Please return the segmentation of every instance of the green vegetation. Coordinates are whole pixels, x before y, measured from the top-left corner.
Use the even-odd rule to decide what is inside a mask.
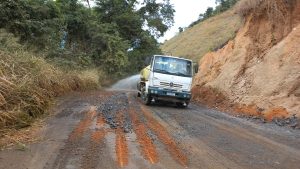
[[[185,31],[179,34],[171,39],[167,41],[161,46],[163,53],[167,54],[171,54],[176,56],[180,56],[192,59],[197,62],[204,56],[207,52],[214,51],[224,46],[229,40],[234,38],[238,29],[242,26],[242,19],[239,15],[234,13],[234,11],[230,10],[223,13],[210,18],[204,21],[199,23],[191,28],[186,29]]]
[[[59,68],[48,63],[42,58],[33,53],[29,52],[21,45],[17,42],[18,40],[13,35],[1,30],[0,35],[1,46],[0,47],[0,128],[0,132],[6,128],[4,127],[11,127],[18,128],[30,125],[33,119],[45,113],[53,97],[58,96],[71,91],[91,89],[97,89],[100,84],[100,78],[104,77],[96,68],[92,68],[83,70],[76,70],[64,71]]]
[[[17,0],[13,1],[7,0],[3,0],[0,5],[0,27],[7,30],[20,38],[20,42],[33,50],[45,53],[47,58],[63,58],[69,61],[79,60],[103,68],[104,71],[110,74],[122,75],[139,70],[139,66],[146,56],[159,52],[159,47],[156,38],[161,37],[173,23],[173,15],[174,11],[172,6],[168,0],[158,3],[154,0],[145,0],[140,5],[138,0],[95,0],[96,5],[90,9],[78,0]],[[131,60],[135,61],[133,66]],[[142,28],[147,26],[147,30]],[[139,4],[139,9],[136,8]]]
[[[0,133],[6,128],[14,127],[18,128],[30,125],[31,121],[44,114],[52,99],[67,92],[81,90],[96,89],[114,78],[136,72],[140,69],[145,57],[157,53],[161,53],[158,43],[156,39],[162,36],[173,23],[174,10],[169,0],[165,0],[159,3],[154,0],[144,0],[141,4],[136,0],[94,0],[95,5],[90,6],[89,0],[1,0],[0,7]],[[84,6],[84,2],[89,2],[88,6]]]
[[[216,3],[217,5],[215,9],[211,8],[213,7],[208,7],[205,13],[199,15],[199,17],[197,21],[195,21],[188,26],[191,27],[192,27],[197,24],[209,18],[219,14],[226,11],[235,5],[239,0],[216,0]]]

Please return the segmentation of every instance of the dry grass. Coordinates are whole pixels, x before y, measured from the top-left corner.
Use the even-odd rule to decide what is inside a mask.
[[[262,1],[263,0],[242,0],[238,2],[235,9],[237,13],[241,15],[242,16],[244,16],[248,14],[258,6]]]
[[[30,125],[34,118],[38,117],[43,114],[44,114],[51,101],[51,99],[64,93],[77,90],[94,89],[98,88],[101,74],[96,69],[92,69],[83,71],[64,71],[46,62],[43,58],[35,56],[35,55],[24,50],[10,34],[0,31],[0,40],[1,44],[0,49],[0,133],[7,128],[21,128]]]
[[[213,17],[186,30],[163,44],[161,48],[165,54],[169,54],[177,56],[181,56],[195,60],[193,61],[198,61],[203,55],[210,51],[216,50],[220,48],[230,40],[234,38],[237,31],[242,25],[242,18],[238,14],[234,14],[234,11],[231,10],[217,16]]]
[[[0,138],[0,150],[2,149],[9,148],[16,145],[16,148],[20,150],[23,150],[27,148],[26,144],[31,143],[33,143],[39,141],[43,139],[42,133],[41,131],[43,130],[45,126],[44,119],[42,119],[38,118],[38,119],[34,121],[35,122],[31,124],[30,128],[26,128],[18,129],[11,128],[3,133]]]
[[[255,14],[259,14],[264,13],[266,12],[270,20],[274,22],[274,23],[278,23],[280,21],[284,21],[285,16],[284,15],[287,11],[286,12],[287,7],[291,7],[295,5],[296,0],[243,0],[239,1],[235,8],[236,12],[242,16],[245,16],[251,13],[252,12]]]

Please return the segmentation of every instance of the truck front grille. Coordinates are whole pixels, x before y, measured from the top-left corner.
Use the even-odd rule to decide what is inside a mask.
[[[160,82],[160,85],[164,87],[168,87],[177,88],[181,88],[184,86],[179,84],[173,83],[173,86],[170,85],[170,83],[164,82]]]

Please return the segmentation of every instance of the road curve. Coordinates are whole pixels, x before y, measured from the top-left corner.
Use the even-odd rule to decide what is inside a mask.
[[[20,151],[14,148],[2,150],[0,154],[0,168],[22,169],[26,168],[35,169],[74,169],[109,168],[113,169],[120,168],[137,169],[141,168],[168,169],[180,168],[211,169],[235,168],[239,169],[284,168],[300,168],[300,131],[276,126],[272,124],[265,124],[245,119],[233,117],[227,114],[206,108],[192,103],[187,109],[180,109],[171,104],[158,104],[150,106],[144,106],[136,96],[136,92],[123,90],[121,91],[101,91],[85,93],[76,93],[59,99],[57,106],[53,109],[54,115],[48,119],[45,127],[39,134],[43,139],[38,142],[30,144],[26,150]]]

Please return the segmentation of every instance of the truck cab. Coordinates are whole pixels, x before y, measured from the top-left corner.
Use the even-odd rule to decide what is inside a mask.
[[[147,105],[151,104],[151,102],[162,100],[176,103],[180,107],[187,107],[190,101],[191,97],[191,89],[193,77],[197,70],[198,66],[195,66],[191,60],[173,56],[158,55],[154,55],[151,59],[150,64],[145,68],[141,72],[141,77],[138,83],[138,94],[142,99],[143,102]]]

